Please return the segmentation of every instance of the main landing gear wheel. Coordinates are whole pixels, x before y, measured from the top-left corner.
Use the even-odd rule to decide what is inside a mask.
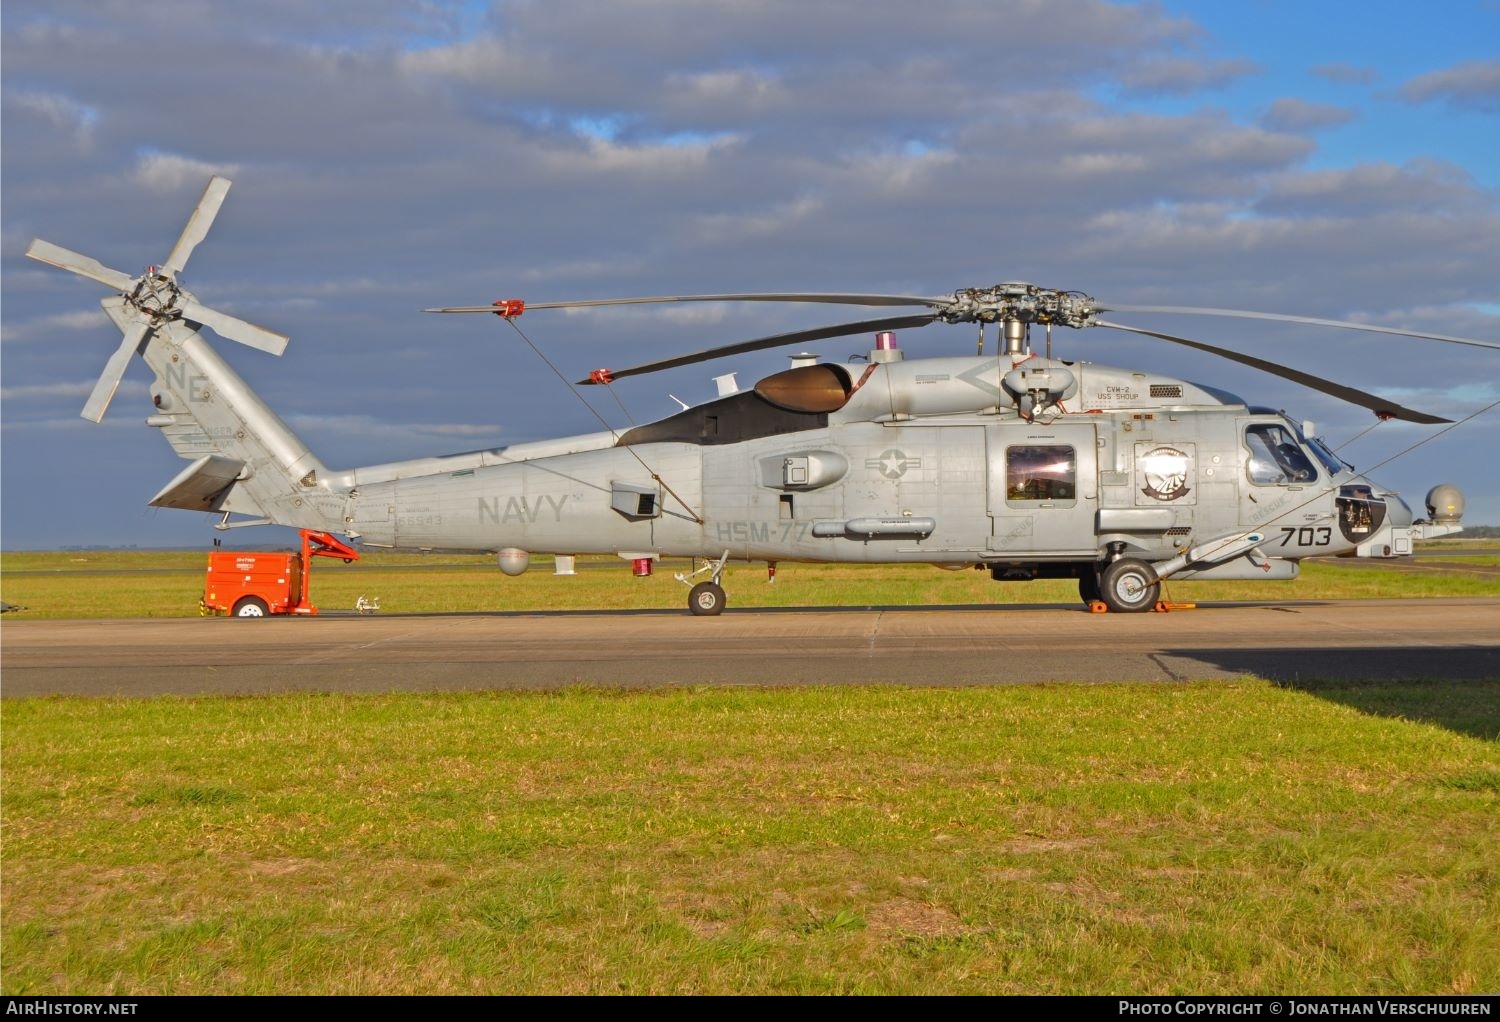
[[[258,597],[245,597],[238,601],[233,607],[231,616],[245,618],[261,618],[269,615],[268,605]]]
[[[1145,562],[1131,558],[1122,558],[1107,565],[1100,573],[1098,580],[1101,598],[1110,611],[1128,613],[1148,611],[1154,608],[1160,592],[1160,582],[1153,568]]]
[[[714,582],[701,582],[691,588],[688,601],[690,612],[696,616],[713,616],[723,613],[726,597],[723,588]]]
[[[1078,584],[1079,595],[1086,606],[1103,599],[1102,593],[1100,588],[1098,572],[1092,567],[1085,567],[1079,579]]]

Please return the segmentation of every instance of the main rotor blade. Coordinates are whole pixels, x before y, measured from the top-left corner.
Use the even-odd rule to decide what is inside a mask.
[[[650,373],[728,356],[788,345],[862,333],[925,326],[937,319],[937,314],[922,314],[849,323],[798,331],[761,338],[635,366],[627,369],[607,372],[611,380]],[[598,382],[591,378],[578,381],[581,386]]]
[[[1096,310],[1104,312],[1145,313],[1166,313],[1256,319],[1290,322],[1403,336],[1495,349],[1500,349],[1500,344],[1446,335],[1399,329],[1352,322],[1282,314],[1276,314],[1239,310],[1211,308],[1165,306],[1098,305]]]
[[[129,293],[135,285],[134,277],[104,266],[96,260],[41,239],[33,239],[26,253],[28,257],[89,278],[104,284],[121,293]]]
[[[173,277],[182,270],[195,247],[202,241],[217,215],[231,184],[228,179],[215,175],[210,181],[163,268],[167,275]]]
[[[1221,356],[1225,358],[1301,384],[1310,388],[1372,410],[1382,418],[1394,418],[1425,424],[1447,423],[1451,420],[1409,409],[1381,397],[1252,356],[1181,337],[1104,321],[1096,321],[1095,325],[1153,337]]]
[[[97,423],[101,421],[119,385],[132,356],[137,352],[151,327],[149,323],[139,323],[126,332],[119,346],[110,358],[91,392],[81,413],[82,417]]]
[[[952,296],[928,297],[869,294],[823,293],[754,293],[750,294],[730,294],[601,299],[526,304],[526,310],[574,308],[624,305],[690,302],[782,302],[839,304],[877,306],[926,305],[935,307],[952,304]],[[496,306],[492,306],[430,308],[422,311],[433,313],[496,313]]]
[[[255,325],[240,319],[214,310],[192,301],[185,301],[179,306],[184,319],[209,327],[222,337],[278,356],[283,353],[289,341],[287,336]]]

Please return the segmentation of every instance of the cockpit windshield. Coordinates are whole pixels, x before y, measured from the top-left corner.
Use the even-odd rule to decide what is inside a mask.
[[[1321,438],[1308,440],[1307,445],[1318,459],[1324,466],[1330,477],[1334,476],[1343,471],[1354,471],[1354,467],[1341,459],[1331,450]]]
[[[1246,429],[1245,440],[1251,454],[1247,469],[1251,482],[1263,485],[1279,485],[1311,481],[1317,477],[1316,471],[1304,452],[1295,433],[1282,424],[1263,423],[1250,425]]]

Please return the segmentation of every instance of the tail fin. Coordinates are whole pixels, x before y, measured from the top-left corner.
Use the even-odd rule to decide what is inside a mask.
[[[147,422],[159,428],[179,455],[192,462],[149,502],[154,506],[251,515],[263,522],[329,531],[342,527],[342,496],[331,491],[324,466],[295,434],[218,355],[199,332],[205,325],[221,336],[278,355],[285,349],[287,337],[201,305],[175,278],[210,227],[230,186],[228,179],[213,177],[166,263],[133,278],[82,255],[41,240],[33,241],[27,255],[102,283],[118,293],[100,303],[124,336],[84,406],[83,417],[100,422],[132,356],[138,353],[157,375],[151,394],[157,411]]]
[[[180,457],[192,461],[149,502],[154,506],[249,515],[264,522],[327,531],[341,531],[343,497],[329,491],[326,467],[280,417],[233,371],[195,330],[177,340],[155,336],[142,355],[157,375],[151,393],[157,411],[146,422],[159,429]]]

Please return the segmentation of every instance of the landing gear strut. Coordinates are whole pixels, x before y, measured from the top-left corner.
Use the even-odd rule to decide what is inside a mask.
[[[696,616],[715,616],[722,613],[726,602],[726,594],[720,583],[724,568],[729,558],[729,550],[726,549],[721,557],[716,560],[708,560],[698,569],[690,573],[676,573],[674,577],[683,584],[690,584],[689,580],[705,573],[711,573],[711,581],[705,581],[691,585],[688,601],[689,611]]]

